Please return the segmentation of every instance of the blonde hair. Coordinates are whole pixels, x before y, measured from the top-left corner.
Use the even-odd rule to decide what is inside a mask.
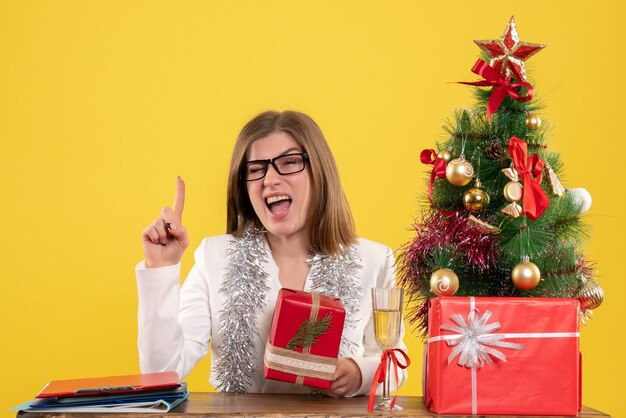
[[[245,125],[237,138],[232,157],[228,182],[227,203],[227,233],[239,236],[249,226],[262,227],[248,196],[246,181],[241,179],[240,174],[249,147],[256,140],[267,136],[274,132],[284,132],[290,134],[308,156],[312,190],[308,224],[310,244],[316,251],[331,255],[338,255],[342,248],[353,244],[356,240],[354,222],[340,182],[338,171],[330,149],[318,125],[308,115],[294,111],[267,111],[258,115]]]

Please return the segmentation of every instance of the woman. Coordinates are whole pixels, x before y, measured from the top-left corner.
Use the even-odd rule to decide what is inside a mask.
[[[278,291],[282,287],[309,291],[314,290],[341,298],[346,310],[346,320],[334,382],[327,394],[331,396],[352,396],[368,392],[381,354],[374,340],[370,288],[394,286],[395,276],[393,253],[388,247],[357,237],[332,154],[320,129],[309,116],[293,111],[277,112],[269,111],[256,116],[242,130],[235,145],[230,170],[228,192],[227,235],[205,238],[195,253],[195,264],[183,285],[179,288],[180,262],[189,240],[181,221],[185,190],[183,181],[178,177],[174,205],[163,209],[160,216],[143,231],[143,246],[146,259],[136,267],[139,296],[139,347],[142,372],[174,370],[184,377],[207,352],[211,343],[211,383],[220,390],[231,392],[307,393],[312,389],[283,382],[267,380],[263,377],[263,356]]]

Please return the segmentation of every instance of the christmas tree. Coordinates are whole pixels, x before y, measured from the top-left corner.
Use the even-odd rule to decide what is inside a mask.
[[[551,297],[576,298],[580,300],[583,320],[602,302],[603,296],[592,263],[582,254],[582,244],[589,234],[580,216],[590,208],[592,198],[585,189],[566,189],[559,180],[564,165],[558,155],[547,143],[548,124],[536,115],[541,107],[527,78],[525,61],[546,46],[521,41],[512,17],[501,39],[474,41],[484,53],[471,70],[483,80],[460,83],[475,86],[476,105],[470,109],[457,110],[445,126],[446,138],[433,149],[425,149],[420,156],[422,163],[429,165],[427,203],[415,225],[415,238],[402,249],[399,265],[399,280],[409,296],[408,318],[422,336],[426,332],[428,298],[438,296]]]

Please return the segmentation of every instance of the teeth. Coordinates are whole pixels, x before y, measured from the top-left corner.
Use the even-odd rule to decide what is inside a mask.
[[[281,195],[279,196],[273,196],[269,197],[266,199],[266,203],[269,205],[273,203],[278,202],[284,200],[289,200],[290,198],[289,196],[285,195]]]

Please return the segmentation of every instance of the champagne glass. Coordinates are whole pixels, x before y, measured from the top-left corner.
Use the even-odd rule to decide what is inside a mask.
[[[400,335],[402,319],[403,295],[403,289],[399,288],[372,288],[372,298],[374,314],[375,338],[377,345],[383,350],[388,350],[393,348],[398,344]],[[390,392],[391,374],[391,353],[387,359],[387,366],[386,377],[383,383],[383,397],[381,401],[374,409],[390,410],[391,402]],[[403,410],[400,406],[396,405],[391,410]]]

